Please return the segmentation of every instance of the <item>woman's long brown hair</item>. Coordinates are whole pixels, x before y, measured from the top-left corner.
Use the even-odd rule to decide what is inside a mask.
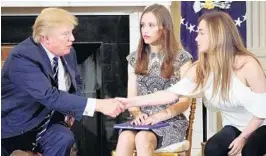
[[[211,73],[213,73],[213,98],[217,94],[219,89],[221,89],[221,96],[222,100],[228,100],[229,96],[229,91],[231,82],[231,78],[233,70],[235,70],[234,64],[236,56],[244,55],[253,57],[259,64],[259,62],[253,54],[246,49],[242,41],[241,37],[235,24],[231,17],[227,13],[220,11],[213,11],[215,12],[210,12],[202,15],[199,20],[199,24],[201,21],[205,21],[209,34],[209,49],[205,52],[201,52],[200,51],[198,61],[195,63],[198,64],[196,72],[197,78],[196,80],[197,84],[197,88],[204,86]]]
[[[161,68],[161,76],[165,78],[170,78],[174,71],[173,62],[174,59],[179,50],[181,49],[176,40],[174,33],[173,24],[172,20],[171,15],[167,8],[162,5],[156,4],[155,4],[146,8],[143,13],[140,19],[142,19],[143,15],[151,12],[156,17],[157,21],[159,27],[162,27],[162,34],[160,38],[159,43],[161,46],[161,52],[163,52],[165,56]],[[147,74],[148,70],[148,65],[149,61],[148,52],[147,50],[149,45],[145,44],[141,34],[140,38],[137,51],[137,59],[135,71],[136,74],[145,75]],[[140,28],[140,34],[141,32],[141,26]]]

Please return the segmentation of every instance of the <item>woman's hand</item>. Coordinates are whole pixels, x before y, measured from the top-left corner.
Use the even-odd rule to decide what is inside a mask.
[[[228,148],[231,149],[228,154],[230,156],[231,156],[241,153],[242,149],[244,146],[246,142],[246,138],[242,136],[238,136],[238,137],[234,139],[232,143],[230,144]]]
[[[120,103],[124,105],[125,109],[128,109],[130,102],[131,101],[127,98],[120,97],[116,97],[115,100],[119,101]]]
[[[148,119],[148,115],[144,113],[140,113],[131,123],[131,124],[138,125],[143,125],[143,121],[144,122],[147,117]]]
[[[162,118],[159,117],[161,116],[157,113],[152,115],[148,117],[147,117],[143,123],[143,125],[151,125],[161,122]]]

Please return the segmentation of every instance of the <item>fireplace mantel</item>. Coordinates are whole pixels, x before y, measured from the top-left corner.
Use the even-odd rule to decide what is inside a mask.
[[[36,1],[30,0],[23,1],[15,0],[2,0],[1,3],[2,15],[16,16],[25,15],[38,15],[43,8],[48,7],[61,7],[71,12],[76,15],[129,15],[130,19],[130,52],[134,51],[138,44],[139,34],[139,22],[140,16],[143,11],[145,7],[151,5],[155,3],[161,4],[165,6],[170,10],[171,5],[172,1],[159,1],[137,0],[133,1],[121,0],[114,1],[108,0],[69,0],[59,1],[61,0],[55,1],[49,0],[43,1],[45,0],[34,0]]]
[[[171,1],[151,1],[145,0],[131,1],[121,0],[117,1],[103,0],[96,0],[98,1],[92,0],[75,0],[57,1],[53,1],[49,0],[45,1],[25,1],[7,0],[3,0],[1,3],[2,7],[52,7],[50,6],[57,7],[93,7],[112,6],[146,6],[150,5],[154,3],[159,3],[163,5],[169,6],[171,5]]]

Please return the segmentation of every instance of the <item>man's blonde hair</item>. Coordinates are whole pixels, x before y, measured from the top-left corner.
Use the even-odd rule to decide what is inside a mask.
[[[40,37],[43,36],[47,35],[48,32],[53,28],[58,27],[62,25],[71,25],[76,26],[78,25],[78,21],[76,17],[69,12],[63,9],[57,8],[46,8],[42,10],[40,14],[36,19],[34,25],[32,26],[33,32],[33,34],[32,35],[35,42],[38,43],[40,42]]]

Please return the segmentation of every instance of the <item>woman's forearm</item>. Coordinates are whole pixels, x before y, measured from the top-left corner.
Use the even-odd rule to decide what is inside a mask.
[[[135,118],[136,117],[142,113],[139,107],[130,107],[132,108],[128,108],[130,114]]]
[[[130,107],[132,108],[128,108],[129,113],[134,117],[134,118],[140,114],[141,114],[141,111],[139,107]],[[135,89],[135,93],[133,89],[133,91],[131,90],[129,91],[128,92],[128,98],[137,96],[136,91]]]
[[[158,122],[164,121],[172,118],[178,115],[179,114],[184,112],[189,106],[189,101],[181,101],[169,107],[168,108],[161,111],[152,115],[153,116],[157,119]]]
[[[129,98],[129,105],[132,106],[146,106],[161,105],[173,102],[174,101],[177,99],[178,99],[178,95],[172,92],[168,91],[157,91],[159,92],[155,92],[155,93],[142,96],[133,97]]]
[[[189,100],[187,101],[180,101],[166,109],[165,111],[166,111],[169,117],[170,118],[171,118],[180,114],[187,110],[190,104]]]
[[[260,118],[253,116],[247,127],[247,128],[244,129],[240,135],[240,137],[245,137],[243,138],[247,139],[251,133],[255,131],[258,127],[260,127],[262,123],[263,123],[265,119],[261,118]]]

